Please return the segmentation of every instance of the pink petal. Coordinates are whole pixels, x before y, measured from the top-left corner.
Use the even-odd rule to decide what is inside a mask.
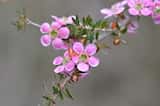
[[[151,15],[152,11],[148,8],[144,8],[141,10],[141,14],[145,16],[147,16]]]
[[[102,9],[101,8],[100,12],[105,15],[107,15],[112,11],[110,9],[106,8]]]
[[[76,19],[76,16],[69,16],[66,22],[66,24],[73,24],[73,22],[72,18],[75,19]]]
[[[57,49],[63,49],[64,44],[63,40],[59,38],[55,38],[52,42],[52,46]]]
[[[43,23],[40,27],[40,31],[43,33],[49,33],[51,29],[49,24],[45,22],[46,23]]]
[[[65,58],[69,58],[69,54],[68,50],[64,52],[64,56]]]
[[[67,39],[69,37],[70,31],[67,27],[63,27],[61,28],[60,28],[58,32],[58,36],[63,39]]]
[[[63,17],[52,16],[53,19],[60,24],[63,25],[65,24],[63,18]]]
[[[134,0],[128,0],[128,6],[131,7],[135,7],[136,3],[136,1]]]
[[[78,42],[75,42],[73,45],[73,50],[78,54],[82,53],[84,51],[84,47],[82,43]]]
[[[54,66],[55,65],[59,65],[62,64],[63,60],[63,57],[59,56],[57,56],[53,61]]]
[[[51,37],[48,35],[44,35],[42,36],[41,36],[40,40],[41,44],[45,47],[49,46],[51,43]]]
[[[90,73],[81,73],[80,75],[80,79],[82,79],[86,78],[89,74]]]
[[[69,62],[65,65],[65,70],[68,72],[74,71],[73,70],[75,66],[75,64],[71,61]]]
[[[52,22],[51,27],[52,29],[57,30],[62,26],[57,22]]]
[[[64,72],[64,66],[63,65],[61,66],[57,66],[54,70],[55,73],[59,73]]]
[[[138,15],[139,15],[139,11],[134,8],[131,8],[128,10],[130,14],[135,16]]]
[[[88,44],[85,49],[85,53],[86,53],[90,56],[96,54],[97,48],[95,44]]]
[[[79,63],[77,66],[77,67],[79,70],[80,71],[85,72],[89,71],[89,65],[85,63]]]
[[[104,9],[103,10],[102,8],[101,13],[105,15],[104,19],[105,17],[105,19],[111,17],[113,14],[111,10],[106,8]]]
[[[125,9],[124,7],[120,7],[122,8],[118,8],[114,10],[112,10],[112,11],[114,15],[117,15],[123,12]]]
[[[73,56],[72,59],[72,60],[76,65],[79,61],[79,56]]]
[[[88,60],[89,65],[92,67],[97,67],[98,66],[100,62],[98,58],[92,56],[92,58],[91,56]]]

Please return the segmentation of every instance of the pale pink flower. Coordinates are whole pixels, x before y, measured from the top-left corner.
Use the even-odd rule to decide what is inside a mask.
[[[153,2],[151,1],[153,0],[128,0],[128,2],[129,10],[128,10],[131,15],[138,16],[136,15],[141,16],[139,15],[148,16],[152,14],[152,12],[151,7]]]
[[[66,45],[63,41],[63,39],[68,39],[70,32],[70,31],[67,27],[63,27],[62,25],[55,21],[50,25],[51,24],[47,23],[46,22],[41,25],[40,30],[40,31],[45,35],[41,36],[40,40],[42,45],[46,47],[50,45],[52,42],[52,46],[57,49],[66,49]]]
[[[125,6],[127,3],[127,1],[125,0],[122,1],[117,3],[113,5],[112,6],[109,10],[108,8],[101,9],[101,13],[105,15],[104,19],[105,18],[108,18],[112,16],[117,15],[121,13],[125,10]]]
[[[97,48],[95,44],[89,44],[84,48],[83,44],[79,42],[75,42],[73,45],[73,48],[74,52],[78,55],[74,56],[73,55],[72,62],[73,60],[75,64],[76,62],[78,70],[82,72],[88,72],[91,66],[92,67],[96,67],[98,66],[100,62],[99,63],[99,59],[94,56],[96,54],[97,50]]]

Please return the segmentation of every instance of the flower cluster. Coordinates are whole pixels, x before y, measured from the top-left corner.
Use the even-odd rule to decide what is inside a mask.
[[[100,48],[99,44],[95,42],[99,40],[99,35],[104,31],[111,29],[111,33],[110,33],[113,37],[113,44],[116,45],[122,44],[124,40],[121,39],[121,36],[126,33],[135,33],[137,29],[139,27],[138,23],[138,19],[142,16],[151,16],[153,19],[155,24],[160,24],[160,0],[123,0],[119,2],[112,5],[110,9],[108,8],[101,9],[100,11],[104,16],[104,20],[101,20],[95,23],[94,23],[92,18],[90,16],[84,17],[81,21],[78,16],[61,17],[53,16],[52,17],[52,23],[50,24],[46,22],[42,23],[40,26],[40,30],[43,35],[41,36],[40,40],[41,44],[45,47],[47,47],[50,45],[57,50],[58,49],[60,49],[65,50],[64,55],[65,56],[60,56],[56,57],[53,61],[53,63],[56,67],[53,71],[58,74],[62,74],[66,76],[72,76],[75,71],[79,73],[79,78],[82,73],[84,73],[88,74],[90,69],[98,66],[100,62],[98,58],[94,56],[98,51]],[[132,19],[132,17],[137,17],[136,19]],[[112,20],[109,19],[112,18]]]
[[[155,24],[160,24],[160,0],[124,0],[122,1],[117,3],[113,5],[112,5],[111,9],[105,8],[101,10],[101,13],[105,15],[105,18],[108,18],[112,16],[115,16],[125,11],[126,10],[128,10],[128,13],[133,16],[151,16],[153,19]]]
[[[82,17],[81,19],[77,16],[62,17],[52,16],[52,23],[45,22],[40,25],[34,23],[23,15],[20,15],[19,19],[16,23],[17,29],[22,29],[26,23],[31,24],[35,26],[40,27],[40,31],[42,35],[40,39],[42,46],[47,47],[51,45],[56,50],[63,50],[64,52],[63,56],[58,56],[53,59],[53,65],[56,66],[53,71],[56,75],[60,75],[64,82],[53,86],[54,95],[56,99],[57,95],[63,98],[63,93],[71,98],[72,98],[71,94],[65,86],[66,83],[70,83],[75,82],[87,76],[91,72],[90,70],[96,67],[100,64],[100,59],[95,55],[102,49],[110,48],[106,42],[101,42],[106,37],[110,35],[114,46],[117,46],[121,44],[127,44],[123,37],[126,33],[131,34],[135,33],[139,27],[138,22],[141,16],[150,17],[152,18],[155,24],[160,24],[160,0],[123,0],[119,2],[112,5],[111,8],[104,8],[99,11],[104,15],[104,18],[95,22],[91,16]],[[45,99],[50,102],[55,103],[53,99],[47,96]],[[65,88],[65,92],[64,89]]]

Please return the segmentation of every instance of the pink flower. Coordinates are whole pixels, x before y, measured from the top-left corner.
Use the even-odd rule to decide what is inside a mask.
[[[128,10],[130,14],[135,16],[138,15],[148,16],[152,14],[152,12],[151,7],[153,2],[151,1],[153,0],[128,0],[128,2],[129,10]]]
[[[98,58],[97,58],[92,55],[95,55],[97,50],[97,48],[95,44],[89,44],[84,48],[83,44],[79,42],[75,42],[73,45],[73,49],[76,54],[76,56],[75,54],[72,58],[72,62],[73,60],[75,64],[76,62],[78,70],[82,72],[88,72],[90,67],[97,67],[99,64],[100,63]]]
[[[66,45],[63,41],[63,39],[68,39],[70,32],[70,31],[67,27],[63,27],[62,25],[55,21],[50,25],[51,24],[47,23],[46,22],[41,25],[40,30],[44,35],[40,38],[41,44],[46,47],[50,45],[52,42],[52,46],[57,49],[66,49]]]
[[[125,0],[122,1],[117,3],[113,5],[112,5],[111,9],[106,8],[102,9],[101,8],[101,13],[105,15],[105,18],[108,18],[112,16],[117,15],[121,13],[125,10],[125,7],[124,7],[127,3],[127,1]]]
[[[63,17],[51,16],[53,19],[61,25],[73,24],[73,22],[72,18],[76,19],[74,18],[77,18],[75,16]]]
[[[159,0],[155,0],[153,7],[153,12],[152,17],[154,21],[155,24],[160,24],[160,1]]]
[[[68,54],[68,52],[67,50],[64,54],[64,57],[58,56],[53,60],[53,64],[57,66],[54,70],[55,73],[64,73],[65,75],[65,73],[69,74],[70,73],[74,70],[75,66],[75,64],[71,59]]]

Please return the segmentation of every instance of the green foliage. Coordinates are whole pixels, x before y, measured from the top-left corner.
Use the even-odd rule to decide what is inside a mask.
[[[60,88],[56,85],[52,87],[53,93],[54,94],[58,94],[60,90]]]
[[[66,96],[73,100],[73,97],[68,88],[65,88],[64,93]]]
[[[101,28],[99,29],[107,28],[108,27],[108,23],[107,20],[100,20],[96,22],[93,27],[96,28]]]
[[[88,15],[87,17],[83,17],[82,20],[83,25],[88,26],[92,26],[93,25],[93,21],[92,17]]]

